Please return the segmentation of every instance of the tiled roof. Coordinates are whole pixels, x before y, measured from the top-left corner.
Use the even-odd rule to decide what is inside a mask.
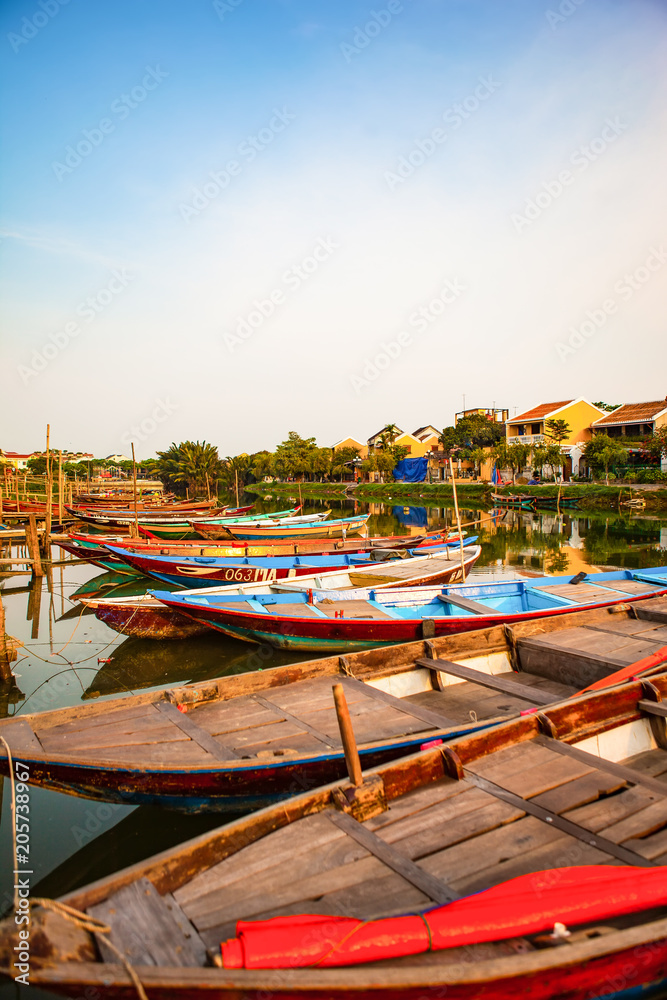
[[[593,427],[639,422],[650,422],[660,413],[667,409],[667,398],[659,401],[625,404],[594,422]]]
[[[510,419],[507,423],[522,423],[540,420],[548,416],[553,412],[575,401],[571,399],[565,401],[542,404],[532,409]]]

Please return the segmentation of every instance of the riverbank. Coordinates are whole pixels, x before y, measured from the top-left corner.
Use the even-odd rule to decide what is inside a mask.
[[[443,483],[381,483],[358,484],[274,482],[253,484],[245,487],[246,492],[265,495],[316,497],[322,498],[331,497],[390,503],[398,501],[418,506],[448,506],[453,503],[453,491],[450,485]],[[561,500],[578,500],[578,509],[607,510],[632,509],[631,500],[644,501],[646,511],[667,510],[667,489],[653,486],[609,486],[585,483],[568,483],[561,488]],[[477,504],[482,507],[493,506],[492,494],[528,493],[537,497],[556,498],[560,489],[554,484],[535,486],[519,485],[501,488],[486,483],[457,483],[457,494],[461,502]]]

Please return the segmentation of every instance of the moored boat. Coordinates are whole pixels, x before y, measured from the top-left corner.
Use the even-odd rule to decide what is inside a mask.
[[[529,996],[538,1000],[586,1000],[599,994],[636,997],[667,983],[667,921],[664,914],[667,869],[663,866],[667,815],[667,754],[661,747],[665,722],[656,714],[656,700],[667,694],[667,676],[654,676],[652,701],[639,681],[558,703],[443,746],[431,741],[421,751],[365,772],[362,781],[335,781],[228,824],[65,896],[60,902],[89,917],[76,924],[64,912],[33,905],[30,984],[81,997],[88,988],[101,997],[126,997],[134,990],[129,966],[150,997],[181,1000],[195,996],[325,1000],[418,1000],[446,996],[450,1000]],[[7,975],[13,969],[19,932],[12,915],[0,929],[0,964]]]
[[[331,694],[331,683],[344,680],[362,761],[367,768],[410,752],[431,739],[447,739],[569,696],[631,664],[633,673],[642,669],[636,662],[654,652],[657,667],[664,658],[664,626],[667,621],[667,602],[645,602],[656,620],[634,619],[628,610],[612,615],[605,609],[506,629],[501,625],[460,635],[316,660],[173,687],[99,703],[0,720],[0,733],[28,766],[32,783],[90,797],[134,804],[156,804],[185,811],[215,811],[234,806],[254,806],[289,795],[299,788],[343,776],[345,766]],[[595,658],[589,655],[593,642],[601,652]],[[259,659],[248,649],[249,663]]]
[[[437,551],[430,553],[431,559],[421,559],[421,549],[412,550],[415,556],[408,561],[391,560],[379,563],[369,559],[367,565],[359,564],[352,571],[340,569],[297,577],[299,589],[335,587],[339,590],[352,590],[369,581],[370,576],[376,590],[446,581],[461,575],[461,564],[454,545],[449,545],[446,552]],[[150,593],[139,596],[84,599],[83,603],[95,613],[97,618],[119,633],[143,638],[180,638],[209,631],[209,626],[196,622],[172,608],[167,607]],[[276,581],[259,584],[254,582],[237,585],[232,579],[222,586],[181,591],[181,595],[206,596],[240,594],[275,593],[288,586],[295,579],[288,577],[281,582]],[[472,548],[476,540],[474,536],[466,541],[464,563],[466,573],[471,569],[479,555],[479,547]],[[181,586],[191,581],[180,579]]]
[[[667,569],[660,567],[639,572],[627,571],[593,574],[589,582],[569,577],[547,577],[477,585],[473,583],[443,588],[408,587],[377,592],[373,589],[335,591],[329,578],[324,589],[270,595],[256,594],[195,596],[152,591],[153,595],[168,607],[238,638],[283,648],[310,650],[354,650],[439,636],[493,625],[543,619],[574,610],[613,606],[667,594]]]
[[[536,505],[535,498],[532,494],[504,494],[492,493],[492,499],[495,506],[500,507],[516,508],[521,509],[535,509]]]
[[[257,525],[247,524],[228,524],[222,527],[228,533],[227,537],[250,541],[255,540],[288,539],[327,538],[344,538],[349,534],[354,534],[366,529],[369,514],[312,523],[289,524],[285,522],[281,524],[262,523]],[[202,522],[196,522],[199,526]]]
[[[379,582],[385,570],[385,564],[401,562],[401,566],[392,571],[394,580],[416,584],[439,581],[441,569],[447,571],[447,579],[451,578],[449,570],[462,565],[451,556],[455,547],[448,545],[428,547],[424,553],[412,549],[390,550],[375,549],[356,553],[332,553],[323,555],[216,558],[218,557],[188,557],[154,556],[109,545],[110,552],[144,575],[181,587],[209,587],[213,584],[269,583],[283,579],[308,578],[314,586],[320,586],[317,580],[337,571],[353,575],[343,586],[362,586],[363,577],[355,582],[360,572],[370,568],[373,582]],[[468,569],[479,556],[479,548],[471,563],[472,538],[463,543],[467,551]],[[445,560],[447,565],[434,570],[431,565],[434,559]],[[332,586],[337,586],[338,581],[333,580]]]

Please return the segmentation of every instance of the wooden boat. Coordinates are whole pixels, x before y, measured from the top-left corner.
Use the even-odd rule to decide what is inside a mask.
[[[156,518],[145,516],[137,517],[139,530],[148,533],[153,537],[160,538],[173,538],[178,539],[189,538],[193,539],[198,537],[192,526],[191,520],[185,516]],[[126,529],[135,523],[134,517],[117,515],[111,516],[95,513],[76,515],[79,520],[103,528],[117,528]],[[294,515],[299,508],[292,508],[291,510],[263,515],[241,515],[236,518],[230,518],[228,523],[236,523],[249,518],[254,522],[265,519],[286,517]]]
[[[194,996],[324,1000],[437,1000],[510,1000],[522,995],[537,1000],[658,997],[667,985],[666,849],[667,819],[667,759],[663,699],[667,692],[667,675],[652,676],[649,688],[639,680],[558,703],[444,745],[430,739],[421,751],[364,772],[362,779],[335,781],[244,817],[66,895],[60,902],[101,922],[104,934],[74,923],[62,913],[33,905],[31,919],[30,984],[74,996],[129,997],[134,990],[127,963],[152,1000],[185,1000]],[[0,969],[12,975],[20,946],[13,914],[0,928]]]
[[[165,502],[153,499],[137,499],[137,512],[148,512],[155,515],[165,514],[170,515],[184,513],[200,513],[216,509],[226,510],[230,508],[219,508],[218,500]],[[85,513],[90,512],[103,514],[108,513],[117,513],[121,515],[123,511],[134,514],[134,499],[130,497],[122,500],[110,500],[93,502],[77,500],[70,505],[71,509]],[[243,508],[247,510],[252,508]]]
[[[458,535],[441,532],[418,536],[394,536],[327,540],[313,539],[259,543],[249,543],[239,540],[230,540],[218,543],[207,543],[186,541],[172,542],[153,540],[146,538],[136,540],[120,535],[89,535],[70,532],[69,538],[58,542],[61,548],[80,559],[108,569],[132,575],[139,575],[139,571],[112,554],[106,547],[107,543],[122,547],[130,551],[151,555],[202,557],[259,557],[338,553],[345,552],[350,553],[365,552],[383,548],[395,550],[409,548],[417,549],[424,552],[435,546],[458,542]]]
[[[530,494],[504,494],[492,493],[492,499],[495,506],[522,509],[535,509],[536,505],[534,495]]]
[[[0,720],[0,733],[28,766],[31,783],[92,798],[136,804],[158,804],[183,811],[215,811],[234,807],[252,807],[293,794],[295,790],[344,776],[345,766],[331,694],[331,683],[344,679],[363,766],[370,767],[416,750],[425,741],[448,738],[519,715],[524,710],[566,697],[620,669],[664,648],[667,600],[644,602],[636,620],[627,609],[612,615],[605,609],[507,628],[500,626],[454,636],[243,673],[107,701]],[[267,662],[247,648],[247,666]],[[7,768],[0,749],[0,768]]]
[[[324,521],[310,524],[306,523],[291,525],[286,523],[274,525],[270,523],[264,523],[256,525],[242,524],[229,524],[224,526],[229,537],[249,541],[258,540],[315,538],[344,538],[349,534],[353,534],[365,529],[370,515],[366,514],[353,517]]]
[[[447,570],[454,563],[451,555],[453,547],[448,545],[428,547],[424,555],[410,549],[392,550],[374,550],[357,553],[333,553],[322,555],[218,558],[214,557],[175,558],[168,556],[152,556],[110,545],[108,550],[144,575],[181,587],[209,587],[213,584],[267,583],[279,580],[306,577],[315,579],[334,572],[357,573],[370,565],[373,577],[377,576],[377,565],[392,560],[405,560],[407,568],[398,572],[407,580],[419,576],[421,582],[430,582],[422,578],[421,569],[426,566],[430,578],[430,560],[438,555],[448,561]],[[352,582],[350,586],[359,585]]]
[[[569,576],[540,578],[477,585],[472,583],[442,588],[408,587],[378,593],[374,588],[338,592],[328,581],[321,590],[302,591],[303,581],[282,588],[298,591],[285,594],[197,595],[152,591],[153,595],[170,608],[235,637],[282,648],[328,651],[346,651],[409,641],[490,626],[500,621],[508,623],[545,619],[571,610],[611,606],[667,594],[667,568],[594,574],[589,583],[573,581]]]
[[[451,545],[452,552],[432,553],[432,559],[422,559],[420,555],[407,561],[395,561],[370,564],[352,570],[337,570],[297,578],[300,589],[335,586],[338,591],[355,589],[371,581],[376,590],[445,581],[461,575],[460,557]],[[94,610],[97,617],[115,631],[140,638],[159,639],[181,638],[210,631],[210,626],[180,613],[174,608],[169,608],[150,593],[139,596],[116,597],[96,596],[82,601],[88,609]],[[251,595],[276,593],[290,586],[291,580],[259,584],[255,582],[180,591],[183,596]],[[464,565],[467,573],[477,560],[480,551],[478,547],[465,552]],[[465,543],[471,545],[477,540],[473,537]]]
[[[2,510],[4,515],[20,514],[19,515],[34,513],[39,516],[44,516],[47,510],[47,506],[45,502],[20,500],[18,501],[3,497],[2,502]]]

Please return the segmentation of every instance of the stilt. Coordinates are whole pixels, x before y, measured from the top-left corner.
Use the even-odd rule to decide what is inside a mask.
[[[31,513],[28,517],[28,522],[26,526],[26,543],[29,556],[33,561],[32,566],[34,575],[40,578],[43,574],[39,546],[39,540],[36,522],[36,515]]]
[[[16,653],[13,644],[10,646],[7,641],[7,637],[5,633],[5,614],[1,594],[0,596],[0,681],[6,684],[13,681],[13,676],[10,667],[10,661],[16,658]]]

